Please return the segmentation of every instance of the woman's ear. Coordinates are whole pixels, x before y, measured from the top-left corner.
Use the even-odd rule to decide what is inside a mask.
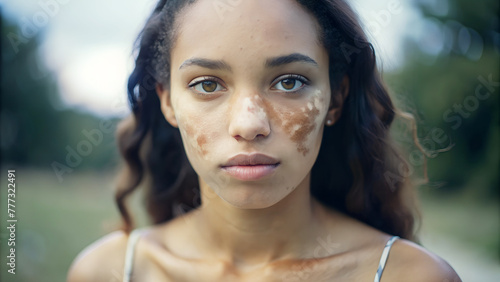
[[[349,93],[349,78],[346,74],[343,78],[339,88],[338,87],[337,93],[333,93],[328,112],[326,118],[326,125],[331,126],[339,120],[341,115],[344,102],[347,97]]]
[[[162,84],[158,83],[156,86],[156,92],[160,101],[161,109],[162,112],[165,118],[172,126],[177,128],[178,124],[176,119],[174,110],[171,103],[170,92],[169,90],[165,88]]]

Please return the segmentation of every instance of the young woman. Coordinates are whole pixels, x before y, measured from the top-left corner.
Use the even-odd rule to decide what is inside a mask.
[[[119,143],[126,165],[123,182],[117,193],[117,202],[125,223],[123,230],[112,233],[87,248],[75,261],[69,272],[67,281],[380,281],[407,281],[461,281],[446,262],[414,243],[414,209],[406,175],[407,165],[397,153],[389,138],[389,129],[396,112],[376,70],[375,55],[350,7],[342,0],[234,0],[230,1],[194,0],[161,0],[146,24],[141,36],[135,69],[129,80],[129,94],[133,115],[119,130]],[[123,201],[143,181],[147,189],[147,207],[154,225],[133,231],[132,221]]]

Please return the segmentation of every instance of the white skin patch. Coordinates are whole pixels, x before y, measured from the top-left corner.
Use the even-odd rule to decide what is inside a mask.
[[[328,104],[327,106],[324,102],[323,104],[321,98],[322,91],[317,89],[313,95],[314,99],[314,107],[315,107],[320,110],[320,114],[317,116],[316,120],[320,119],[321,124],[323,122],[323,118],[326,113],[328,110]]]
[[[313,147],[312,141],[316,139],[312,137],[315,136],[322,127],[324,122],[324,119],[328,110],[328,105],[325,105],[327,104],[320,102],[323,100],[320,98],[322,95],[322,91],[318,89],[319,90],[316,90],[312,96],[313,98],[313,103],[309,102],[306,106],[311,110],[314,108],[318,109],[320,113],[316,116],[315,121],[316,125],[314,131],[310,134],[309,134],[307,138],[306,145],[308,148]]]
[[[267,115],[263,107],[259,106],[257,102],[254,102],[254,100],[262,99],[257,95],[252,98],[246,97],[243,101],[243,108],[248,114],[256,116],[259,121],[263,121],[267,119]]]
[[[301,125],[299,124],[295,124],[292,129],[292,135],[294,133],[301,128]]]

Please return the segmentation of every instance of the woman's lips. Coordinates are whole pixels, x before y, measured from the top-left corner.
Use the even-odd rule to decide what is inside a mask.
[[[272,165],[257,165],[239,166],[235,166],[221,167],[225,172],[237,179],[244,181],[255,181],[265,177],[272,174],[279,165],[279,163]]]
[[[260,154],[252,154],[248,155],[244,154],[239,154],[229,159],[225,164],[221,166],[222,170],[229,174],[231,176],[237,179],[244,181],[255,181],[261,179],[274,173],[276,169],[279,165],[279,161],[273,158],[266,155]]]

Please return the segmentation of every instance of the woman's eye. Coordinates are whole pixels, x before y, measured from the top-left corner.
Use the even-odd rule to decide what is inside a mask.
[[[190,87],[191,87],[198,92],[203,93],[211,93],[222,90],[224,89],[219,82],[218,82],[211,78],[207,79],[208,78],[204,78],[204,79],[200,81],[200,80],[192,82],[189,86]]]
[[[301,77],[289,77],[282,79],[276,83],[273,87],[274,88],[278,90],[288,92],[292,92],[301,89],[306,83],[306,79]]]
[[[217,90],[218,83],[211,81],[205,81],[198,84],[204,90],[202,91],[209,92],[213,92]]]

